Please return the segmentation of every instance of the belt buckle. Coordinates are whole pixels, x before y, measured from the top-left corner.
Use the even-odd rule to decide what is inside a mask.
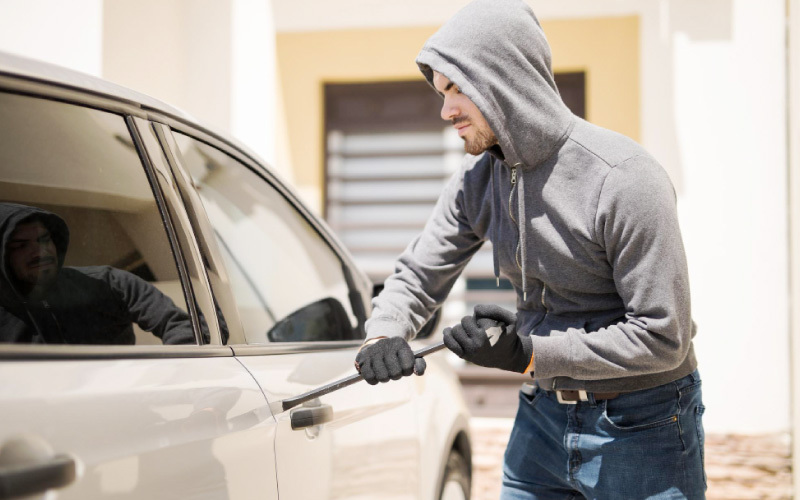
[[[562,390],[555,390],[558,402],[562,404],[570,404],[575,405],[578,401],[574,401],[566,400],[562,398]],[[578,394],[578,400],[581,401],[588,401],[587,391],[583,390],[577,390]]]

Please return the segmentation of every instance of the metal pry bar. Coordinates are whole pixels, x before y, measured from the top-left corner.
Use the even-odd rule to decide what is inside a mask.
[[[363,377],[359,372],[352,375],[297,396],[285,399],[281,403],[282,411],[286,411],[303,403],[335,391],[351,385],[363,379]],[[439,342],[425,347],[414,352],[415,358],[423,357],[427,355],[445,348],[444,342]]]

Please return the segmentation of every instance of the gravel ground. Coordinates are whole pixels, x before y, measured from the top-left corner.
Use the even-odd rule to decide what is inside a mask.
[[[789,436],[784,434],[754,435],[707,434],[705,451],[706,471],[708,478],[707,500],[787,500],[792,498],[792,480]],[[512,418],[489,418],[473,417],[471,421],[473,444],[473,490],[471,500],[498,500],[500,488],[502,457],[512,425]]]

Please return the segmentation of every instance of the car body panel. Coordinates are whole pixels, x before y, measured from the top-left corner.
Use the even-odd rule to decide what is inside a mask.
[[[67,453],[78,461],[80,471],[75,483],[58,491],[58,498],[69,499],[103,498],[191,499],[278,499],[276,477],[268,472],[276,469],[273,448],[276,426],[259,388],[234,357],[189,359],[48,361],[0,362],[0,400],[2,404],[0,443],[19,437],[33,434],[45,441],[57,453]]]
[[[417,499],[419,457],[422,444],[418,438],[415,401],[412,397],[412,380],[407,378],[392,383],[371,387],[364,383],[337,391],[285,412],[276,412],[276,455],[280,458],[277,469],[279,489],[283,498],[373,498],[377,490],[384,499]],[[288,397],[303,393],[352,374],[355,348],[299,355],[267,356],[240,356],[240,360],[254,376],[272,404]],[[322,404],[330,407],[333,413],[332,419],[320,425],[294,430],[291,422],[293,413]],[[309,480],[309,471],[313,471],[313,480]]]

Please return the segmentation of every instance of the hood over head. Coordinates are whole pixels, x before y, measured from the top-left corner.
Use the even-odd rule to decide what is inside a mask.
[[[1,202],[0,207],[0,256],[2,264],[0,275],[0,303],[5,304],[19,302],[23,299],[14,284],[16,280],[13,276],[8,264],[7,246],[11,235],[19,224],[36,220],[40,221],[49,231],[58,254],[58,268],[62,269],[69,242],[69,230],[64,220],[57,215],[45,210],[35,207],[12,203]]]
[[[526,239],[528,225],[524,200],[525,173],[550,158],[565,141],[574,124],[573,115],[563,102],[557,89],[552,71],[550,48],[540,24],[531,9],[521,0],[475,0],[462,9],[428,40],[417,57],[416,62],[429,83],[433,86],[433,71],[439,72],[455,84],[479,109],[497,138],[501,155],[492,147],[492,153],[505,161],[509,166],[522,169],[517,181],[520,242],[521,274],[523,300],[527,300]],[[497,248],[493,245],[494,273],[499,283],[499,270]],[[492,169],[492,189],[494,189],[494,169]]]
[[[476,0],[464,7],[430,38],[423,47],[415,61],[429,82],[433,86],[433,71],[437,71],[454,83],[480,110],[498,139],[499,145],[508,164],[512,166],[534,167],[549,157],[564,142],[573,122],[573,116],[560,97],[552,73],[550,48],[538,20],[530,8],[521,0]]]

